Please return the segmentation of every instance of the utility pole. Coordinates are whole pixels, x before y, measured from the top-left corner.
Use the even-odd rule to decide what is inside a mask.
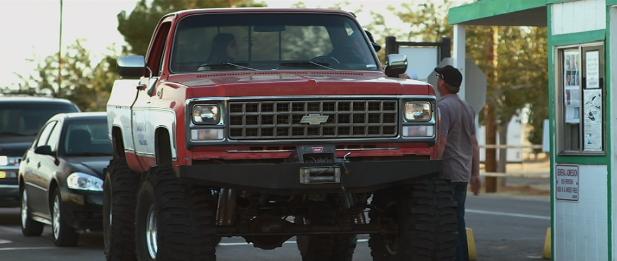
[[[60,6],[59,27],[59,39],[58,60],[58,74],[57,78],[58,84],[58,89],[56,93],[57,94],[59,93],[61,89],[62,77],[61,73],[62,69],[62,34],[63,24],[62,26],[63,18],[63,0],[60,0]]]

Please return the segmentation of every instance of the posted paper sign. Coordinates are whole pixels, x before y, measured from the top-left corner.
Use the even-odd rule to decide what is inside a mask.
[[[557,200],[579,201],[579,170],[578,166],[570,165],[557,165],[555,171],[555,191]]]
[[[564,90],[565,118],[565,122],[569,124],[576,124],[580,123],[580,115],[582,103],[581,101],[580,76],[580,65],[579,50],[570,50],[564,52],[564,71],[563,75],[564,77]]]
[[[599,77],[599,51],[590,51],[586,53],[586,88],[592,89],[601,87],[600,86]]]
[[[584,115],[583,119],[584,123],[584,151],[602,151],[603,147],[603,134],[602,127],[603,123],[602,114],[602,89],[586,89],[584,92]]]

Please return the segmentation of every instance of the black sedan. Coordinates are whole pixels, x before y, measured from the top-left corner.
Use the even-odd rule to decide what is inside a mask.
[[[59,246],[73,246],[77,244],[80,231],[100,230],[102,221],[101,217],[102,209],[103,172],[111,157],[112,147],[109,139],[106,113],[68,113],[54,115],[42,128],[33,144],[23,157],[19,170],[19,186],[21,197],[21,215],[22,233],[26,236],[41,236],[44,224],[52,225],[54,243]]]

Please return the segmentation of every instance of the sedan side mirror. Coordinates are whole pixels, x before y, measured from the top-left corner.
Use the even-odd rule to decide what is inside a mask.
[[[127,78],[138,78],[144,75],[146,69],[145,66],[145,61],[143,56],[137,55],[128,55],[130,56],[125,56],[118,58],[117,62],[118,68],[118,72],[122,77]]]
[[[391,54],[387,56],[386,68],[385,69],[385,74],[390,77],[399,77],[399,75],[405,73],[408,64],[406,55],[400,54]]]
[[[34,153],[42,155],[45,155],[54,156],[54,152],[53,154],[51,147],[48,145],[43,145],[45,146],[40,146],[36,148],[35,149]]]

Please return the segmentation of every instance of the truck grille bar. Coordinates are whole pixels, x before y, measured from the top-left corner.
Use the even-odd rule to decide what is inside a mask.
[[[347,99],[339,100],[275,101],[229,101],[229,138],[233,140],[259,140],[282,139],[363,138],[371,138],[394,137],[398,136],[398,102],[394,99],[371,99],[367,100]]]

